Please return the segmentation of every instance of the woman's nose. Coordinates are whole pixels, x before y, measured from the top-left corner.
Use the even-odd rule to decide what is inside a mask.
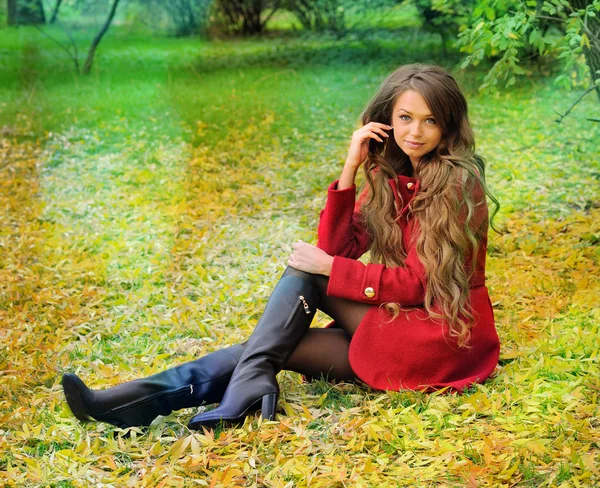
[[[420,136],[422,132],[420,125],[420,124],[417,123],[412,125],[410,130],[410,134],[416,136]]]

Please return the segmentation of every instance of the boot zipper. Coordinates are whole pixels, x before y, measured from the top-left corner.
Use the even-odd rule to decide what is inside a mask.
[[[304,296],[302,295],[299,296],[299,297],[303,304],[304,309],[306,314],[310,314],[311,312],[309,308],[308,304],[306,301]]]
[[[189,390],[190,391],[190,395],[193,394],[193,384],[182,386],[172,390],[161,392],[156,392],[145,397],[134,400],[109,410],[100,415],[106,415],[128,409],[134,406],[153,401],[157,398],[164,396],[176,395],[184,391]]]
[[[310,314],[311,312],[307,303],[303,295],[299,295],[299,299],[294,306],[288,318],[283,327],[285,329],[287,329],[294,318],[297,314],[300,309],[300,305],[303,305],[306,314]]]

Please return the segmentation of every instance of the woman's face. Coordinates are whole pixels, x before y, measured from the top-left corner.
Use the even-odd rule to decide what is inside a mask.
[[[436,148],[442,137],[442,130],[434,118],[429,107],[421,95],[412,89],[402,93],[395,102],[393,110],[391,123],[394,131],[394,139],[402,151],[408,155],[414,169],[417,165],[419,158]]]

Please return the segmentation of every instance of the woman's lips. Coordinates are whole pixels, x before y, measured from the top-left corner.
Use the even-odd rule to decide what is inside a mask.
[[[405,141],[409,147],[413,148],[417,148],[423,145],[425,143],[418,143],[410,141]]]

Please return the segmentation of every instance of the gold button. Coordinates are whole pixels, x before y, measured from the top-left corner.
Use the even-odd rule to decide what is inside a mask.
[[[367,287],[366,289],[365,287],[364,294],[369,298],[371,298],[375,296],[375,290],[371,287]]]
[[[414,183],[412,182],[408,182],[406,186],[408,190],[412,190],[414,186]]]

